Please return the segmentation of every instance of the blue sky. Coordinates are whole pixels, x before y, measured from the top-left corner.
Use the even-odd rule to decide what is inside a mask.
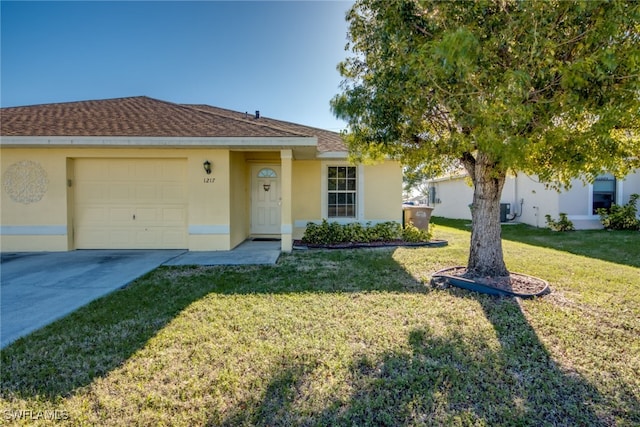
[[[335,66],[349,54],[345,50],[347,27],[345,15],[352,1],[290,1],[226,2],[216,1],[172,2],[168,1],[114,2],[82,1],[63,2],[1,1],[0,102],[2,107],[144,95],[176,103],[203,103],[244,112],[259,110],[265,116],[337,131],[346,126],[330,112],[329,100],[339,92],[340,76]]]

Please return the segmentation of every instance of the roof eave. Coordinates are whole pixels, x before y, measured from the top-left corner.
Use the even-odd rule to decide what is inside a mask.
[[[133,137],[125,136],[119,137],[107,136],[3,136],[0,139],[0,146],[8,148],[15,147],[29,147],[33,148],[42,147],[126,147],[130,148],[134,147],[181,148],[196,148],[200,147],[213,148],[270,148],[279,149],[305,147],[318,147],[317,137],[145,137]]]
[[[321,159],[346,159],[348,156],[348,151],[326,151],[328,152],[323,152],[319,153],[317,157]]]

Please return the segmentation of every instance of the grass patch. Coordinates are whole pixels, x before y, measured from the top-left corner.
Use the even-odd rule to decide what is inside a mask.
[[[640,424],[640,271],[638,266],[601,258],[589,248],[573,248],[577,255],[557,245],[556,234],[527,229],[521,240],[504,238],[505,258],[510,269],[548,279],[554,292],[548,297],[529,300],[490,297],[456,289],[438,290],[425,285],[432,271],[467,262],[469,231],[439,222],[435,237],[449,240],[446,248],[412,248],[298,252],[283,256],[276,267],[164,267],[3,349],[0,404],[4,422],[47,425],[48,421],[10,418],[17,410],[64,411],[63,425],[436,425],[636,425]],[[617,251],[635,251],[631,244],[620,243]]]
[[[502,225],[502,236],[503,240],[525,243],[531,245],[555,249],[579,255],[636,267],[640,267],[640,232],[627,230],[585,230],[566,232],[558,232],[545,228],[536,228],[527,224],[514,224]],[[448,219],[440,217],[432,217],[431,222],[437,226],[441,225],[465,231],[471,231],[471,220]]]

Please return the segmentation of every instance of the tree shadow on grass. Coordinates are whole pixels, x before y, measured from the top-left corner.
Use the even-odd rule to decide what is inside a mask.
[[[459,297],[477,301],[493,326],[499,345],[498,349],[453,331],[443,334],[425,327],[413,329],[406,337],[407,348],[376,355],[366,354],[355,355],[349,368],[349,393],[332,398],[311,409],[302,402],[318,380],[312,374],[324,362],[312,356],[286,355],[267,375],[270,380],[262,393],[256,392],[228,412],[210,411],[218,415],[210,420],[211,425],[440,425],[477,423],[511,425],[607,425],[616,422],[599,414],[612,414],[615,408],[622,408],[619,416],[630,424],[640,415],[639,404],[633,393],[621,393],[622,402],[612,403],[613,397],[603,396],[583,378],[556,365],[513,299],[494,298],[456,290],[436,291],[423,287],[394,259],[392,250],[367,250],[295,255],[287,257],[277,267],[189,268],[162,268],[143,277],[127,288],[99,300],[2,350],[1,397],[7,402],[46,402],[53,406],[124,364],[191,304],[211,294],[234,295],[307,293],[409,293],[450,292]]]
[[[413,329],[406,338],[411,350],[388,352],[375,359],[365,356],[356,359],[350,368],[351,394],[347,399],[327,402],[323,410],[316,412],[301,409],[308,397],[301,393],[315,362],[303,364],[294,362],[286,363],[283,369],[275,373],[261,400],[245,401],[238,410],[223,420],[216,420],[210,424],[274,426],[296,425],[393,426],[426,425],[519,425],[524,426],[557,425],[604,426],[615,425],[622,419],[625,424],[634,425],[640,415],[640,404],[629,391],[624,402],[611,402],[617,398],[602,396],[597,389],[576,373],[559,366],[552,358],[524,316],[517,301],[511,298],[498,298],[475,294],[467,298],[477,300],[494,330],[500,346],[497,350],[483,343],[469,344],[469,337],[450,332],[444,336],[426,328]],[[612,407],[623,407],[627,410],[611,410]]]
[[[414,278],[393,260],[390,249],[322,252],[285,256],[278,266],[202,267],[162,267],[140,278],[125,288],[98,299],[55,322],[17,340],[0,351],[0,399],[14,400],[33,399],[54,403],[121,366],[191,304],[211,294],[265,294],[388,291],[415,292],[421,288]],[[361,271],[357,280],[351,280],[354,271]],[[358,268],[364,263],[369,267],[363,270]]]

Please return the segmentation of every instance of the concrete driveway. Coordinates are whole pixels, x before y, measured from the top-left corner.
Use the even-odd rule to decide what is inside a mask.
[[[141,276],[161,265],[273,265],[278,261],[281,246],[279,241],[247,241],[230,251],[192,252],[184,250],[81,250],[65,252],[2,253],[0,267],[0,349],[15,340],[52,322],[70,313],[92,301],[126,285]]]
[[[0,348],[4,347],[15,340],[68,314],[91,301],[122,287],[159,266],[184,254],[184,250],[85,250],[67,252],[2,254],[0,269]]]

